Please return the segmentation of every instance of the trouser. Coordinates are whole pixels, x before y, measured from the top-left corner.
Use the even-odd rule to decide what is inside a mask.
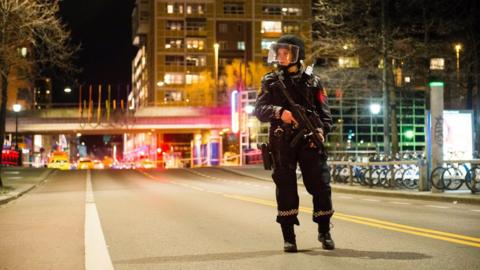
[[[297,187],[296,168],[298,163],[300,167],[304,184],[308,192],[312,195],[313,209],[313,213],[312,220],[318,224],[320,232],[329,232],[330,219],[334,212],[332,206],[330,180],[330,173],[324,156],[318,153],[318,149],[309,147],[305,141],[300,141],[296,147],[291,148],[287,139],[275,137],[269,141],[272,143],[272,150],[274,165],[272,177],[276,185],[276,196],[278,213],[276,221],[281,224],[299,224],[298,217],[299,199]]]

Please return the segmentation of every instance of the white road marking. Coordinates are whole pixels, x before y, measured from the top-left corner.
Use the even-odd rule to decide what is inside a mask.
[[[353,197],[347,196],[339,196],[339,198],[344,199],[353,199]]]
[[[87,171],[86,185],[85,230],[85,269],[88,270],[97,269],[114,270],[107,247],[102,229],[93,195],[91,180],[91,171]]]
[[[14,176],[10,177],[6,177],[6,179],[14,180],[15,179],[23,179],[23,177],[19,176]]]
[[[388,203],[403,205],[410,205],[410,203],[404,202],[391,201]]]
[[[362,199],[363,201],[376,202],[380,202],[380,200],[374,199]]]
[[[18,171],[4,171],[4,174],[20,174],[20,172]]]
[[[435,205],[427,205],[425,206],[434,208],[445,209],[449,209],[450,207],[441,206]]]
[[[470,211],[476,212],[480,212],[480,209],[473,209]]]

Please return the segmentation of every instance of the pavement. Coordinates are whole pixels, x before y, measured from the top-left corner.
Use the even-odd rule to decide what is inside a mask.
[[[0,205],[5,204],[11,201],[16,199],[33,189],[38,185],[44,182],[55,170],[51,169],[43,168],[10,167],[9,167],[0,167],[1,173],[1,177],[3,184],[3,188],[0,188]]]
[[[400,189],[392,189],[380,187],[370,187],[337,183],[332,183],[332,188],[333,192],[389,197],[435,201],[439,201],[457,203],[480,204],[480,193],[473,194],[466,188],[455,191],[448,191],[437,193],[433,193],[430,191],[406,190]],[[1,169],[1,175],[4,187],[0,191],[0,205],[7,203],[21,196],[42,183],[53,173],[55,173],[55,169],[39,168],[5,167]],[[244,166],[224,166],[219,168],[236,174],[271,182],[271,171],[264,170],[262,165],[248,165]],[[299,185],[303,185],[303,181],[299,180]]]
[[[480,193],[471,194],[473,193],[463,185],[459,190],[434,193],[430,191],[424,191],[401,189],[395,189],[380,187],[370,187],[357,184],[352,185],[340,183],[331,183],[333,193],[334,192],[377,196],[390,197],[435,201],[440,201],[453,203],[457,203],[480,204]],[[220,167],[224,170],[227,170],[231,172],[265,181],[272,181],[271,175],[273,171],[267,171],[263,169],[263,165],[249,165],[237,167],[232,166],[226,167]],[[303,186],[303,182],[299,180],[298,184]]]

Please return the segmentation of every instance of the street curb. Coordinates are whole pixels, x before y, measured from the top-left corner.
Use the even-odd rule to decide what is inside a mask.
[[[13,192],[6,195],[5,194],[5,198],[0,198],[0,205],[6,204],[22,196],[26,193],[32,190],[38,186],[38,185],[43,183],[50,175],[56,171],[57,170],[52,170],[48,169],[40,175],[36,184],[26,185],[27,187],[22,189],[18,192]]]
[[[372,195],[387,197],[401,198],[410,199],[447,202],[456,203],[480,204],[480,195],[472,195],[468,194],[467,196],[479,196],[477,197],[467,197],[460,195],[440,193],[416,193],[405,191],[381,190],[373,190],[367,187],[360,187],[338,186],[338,184],[332,184],[332,191],[351,194]],[[259,180],[272,182],[271,178],[260,177],[255,175],[224,167],[217,167],[217,168],[243,176],[254,178]],[[303,182],[299,182],[298,184],[304,186]]]

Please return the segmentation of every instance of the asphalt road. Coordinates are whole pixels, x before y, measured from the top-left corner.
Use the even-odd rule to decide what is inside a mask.
[[[316,226],[311,220],[311,196],[299,185],[301,201],[300,226],[296,227],[297,241],[300,252],[285,255],[279,226],[275,222],[275,189],[273,183],[240,176],[218,168],[192,169],[134,171],[122,170],[74,171],[58,171],[51,175],[46,182],[22,197],[0,207],[0,269],[220,269],[462,269],[480,269],[480,209],[478,205],[458,204],[335,193],[333,198],[335,211],[332,233],[337,248],[333,251],[324,251],[316,238]]]

